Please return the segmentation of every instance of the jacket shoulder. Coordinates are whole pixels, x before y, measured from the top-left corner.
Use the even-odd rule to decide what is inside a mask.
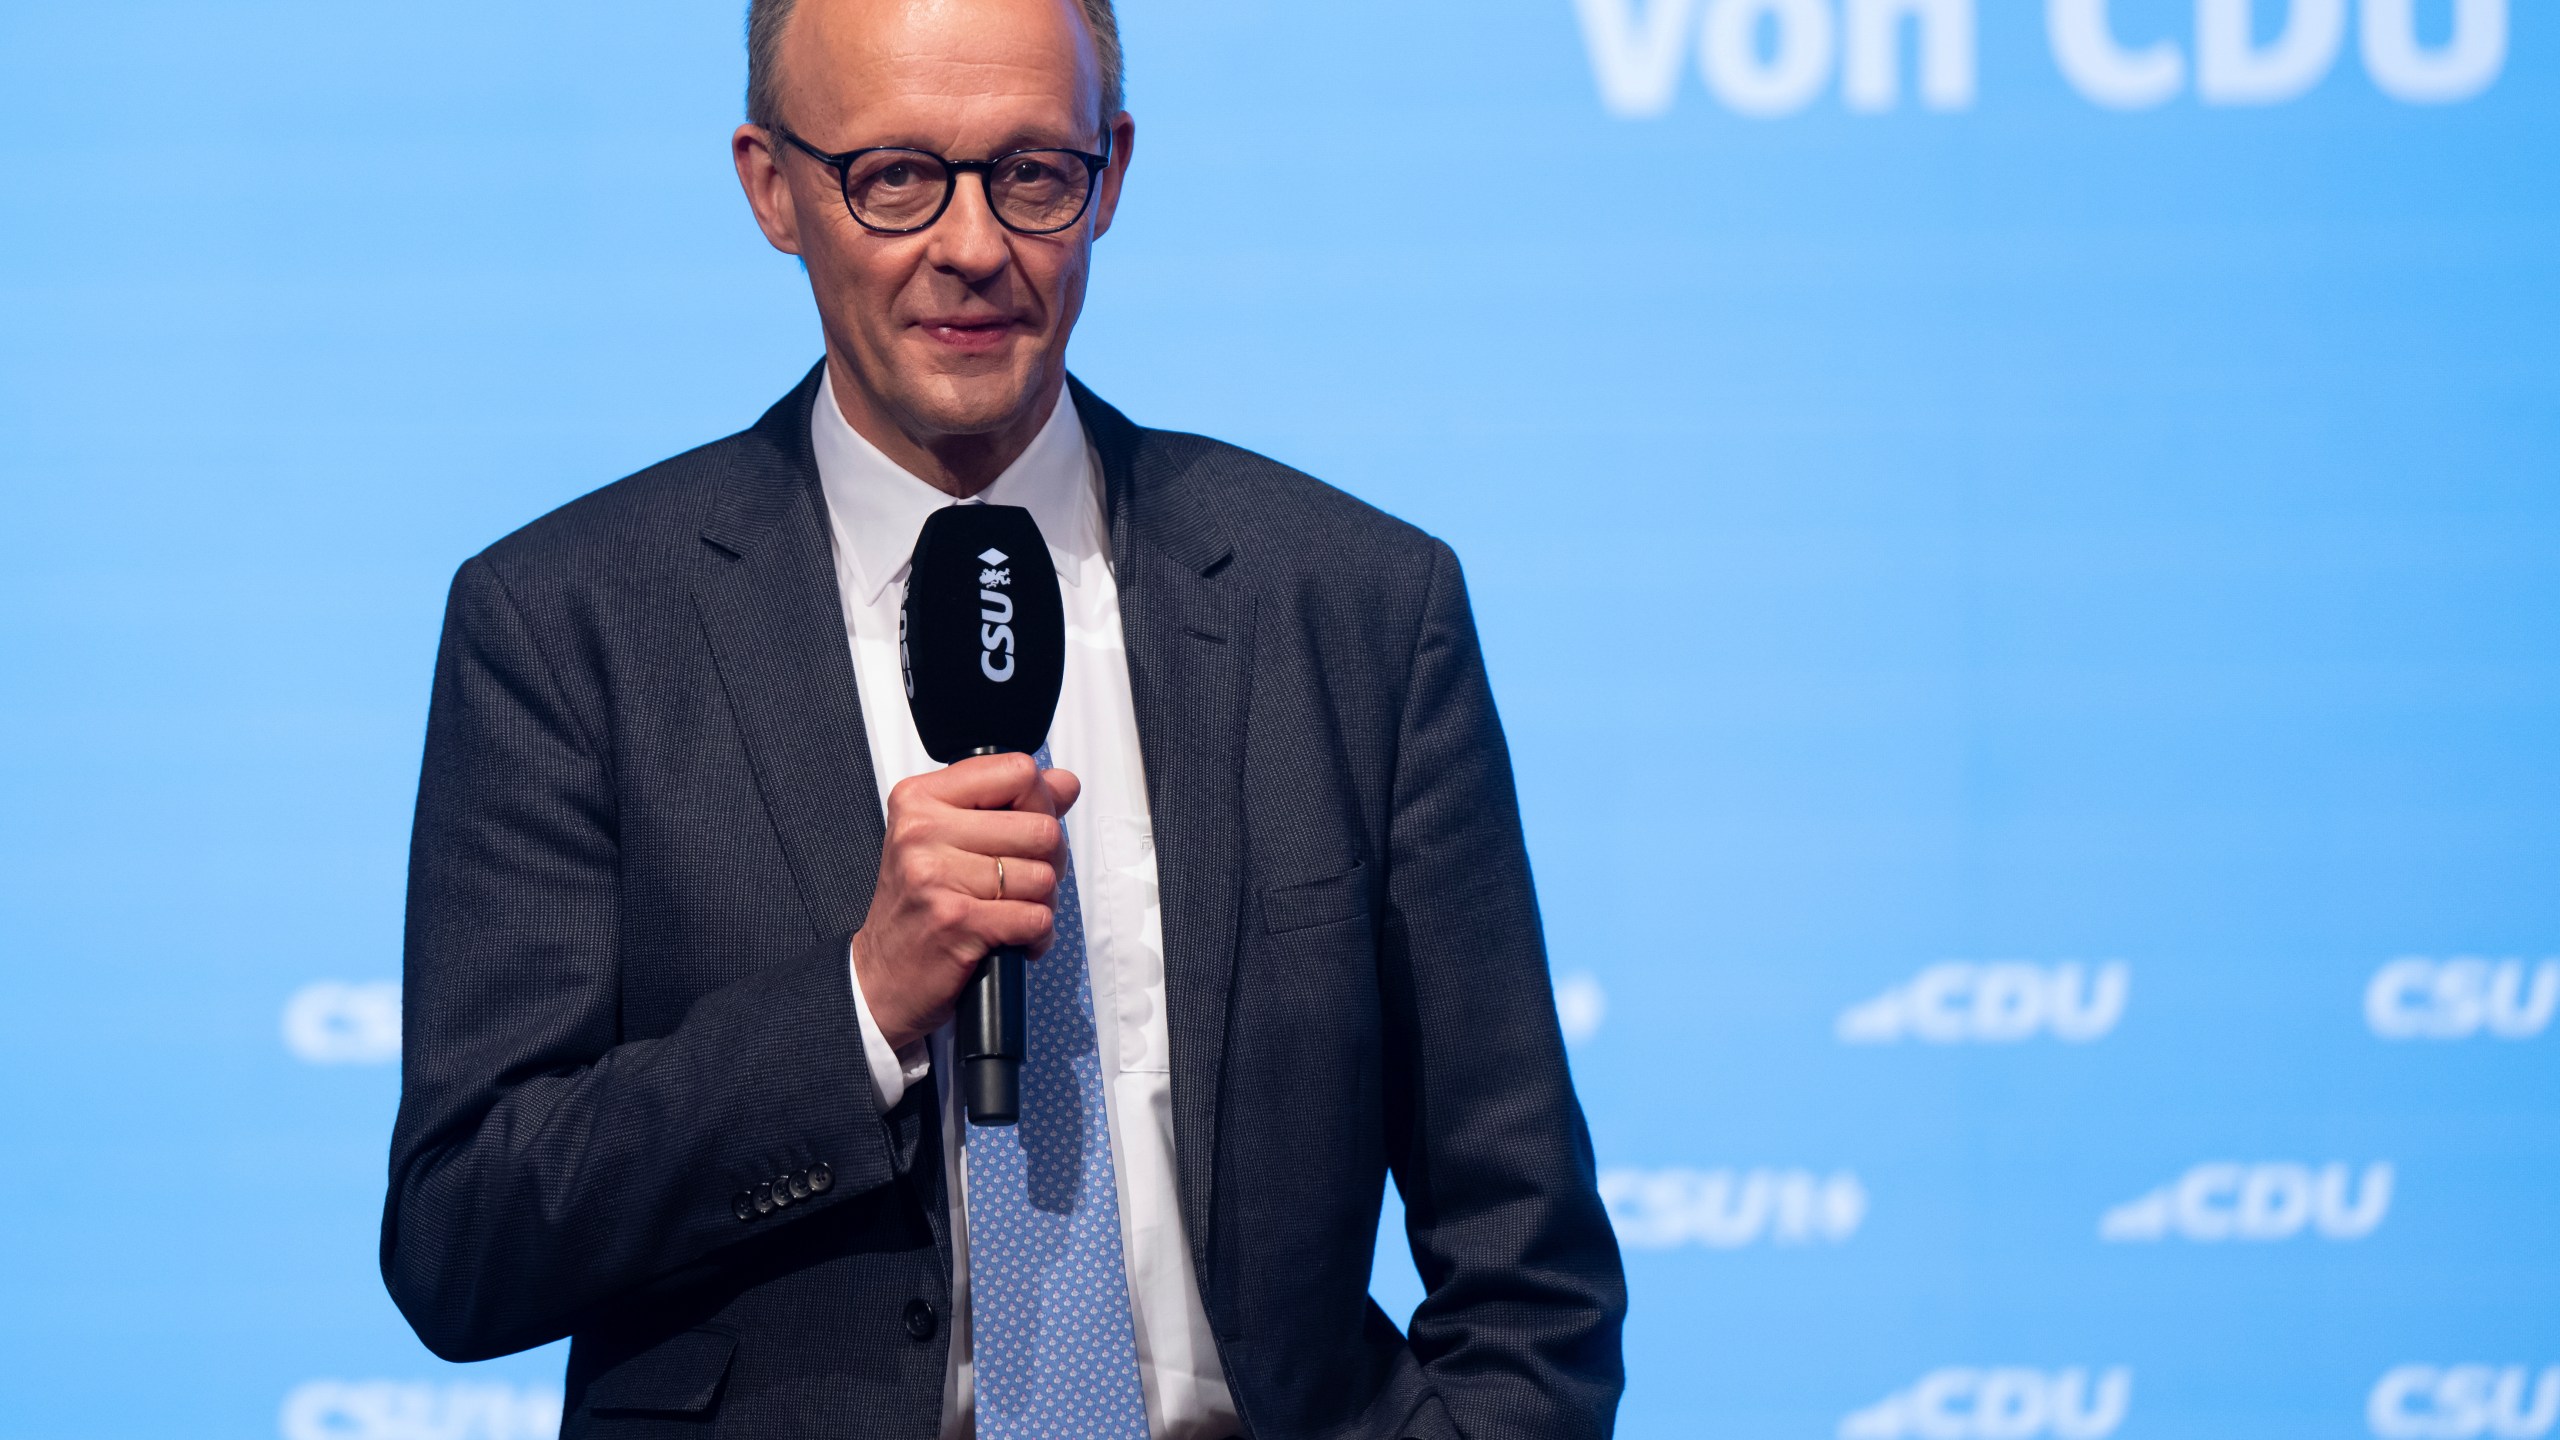
[[[1435,552],[1447,548],[1428,532],[1305,472],[1240,446],[1185,431],[1145,430],[1139,442],[1194,500],[1214,515],[1258,568],[1273,565],[1339,579],[1378,566],[1402,575],[1432,563]]]
[[[744,430],[669,458],[573,499],[492,543],[478,557],[513,582],[536,584],[601,579],[627,580],[691,571],[702,551],[701,533],[725,478],[755,434]]]

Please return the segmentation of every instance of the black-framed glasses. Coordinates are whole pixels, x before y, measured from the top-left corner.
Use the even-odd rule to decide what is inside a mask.
[[[884,235],[910,234],[929,228],[947,211],[961,173],[975,173],[981,178],[992,214],[1005,228],[1023,235],[1050,235],[1074,225],[1085,212],[1110,156],[1069,149],[1040,148],[1017,150],[985,160],[961,161],[907,147],[868,147],[837,153],[823,152],[780,125],[773,127],[787,142],[835,172],[851,216],[866,229]]]

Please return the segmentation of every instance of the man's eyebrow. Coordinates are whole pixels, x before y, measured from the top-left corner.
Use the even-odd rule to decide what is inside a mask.
[[[1061,132],[1028,129],[1013,132],[997,145],[991,154],[1000,154],[1029,149],[1060,149],[1084,151],[1098,148],[1100,141],[1088,141],[1081,130],[1066,132],[1062,139]]]
[[[1066,150],[1084,152],[1098,151],[1107,141],[1107,137],[1089,141],[1080,133],[1070,133],[1069,138],[1058,138],[1058,132],[1026,129],[1014,132],[982,151],[965,153],[960,149],[944,149],[940,143],[924,139],[914,132],[886,132],[834,149],[813,139],[811,143],[830,153],[843,154],[861,150],[884,149],[914,150],[958,160],[991,158],[1027,150]]]

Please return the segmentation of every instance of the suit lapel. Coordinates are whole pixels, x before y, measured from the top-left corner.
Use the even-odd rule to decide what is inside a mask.
[[[807,426],[819,372],[815,370],[748,433],[701,534],[715,552],[694,594],[698,616],[814,933],[823,938],[858,929],[873,897],[883,841],[883,823]]]
[[[1254,618],[1250,599],[1218,576],[1234,552],[1223,527],[1168,459],[1117,412],[1072,380],[1076,404],[1103,463],[1111,549],[1155,840],[1161,904],[1178,1180],[1195,1268],[1208,1295],[1214,1159],[1241,895],[1243,856],[1241,772],[1245,745]]]

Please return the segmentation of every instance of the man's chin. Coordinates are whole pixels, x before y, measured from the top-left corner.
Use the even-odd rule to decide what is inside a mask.
[[[1019,371],[1011,364],[1001,367],[970,367],[956,373],[946,368],[939,374],[915,377],[917,382],[905,387],[909,405],[930,429],[952,435],[984,434],[1000,430],[1017,421],[1034,401],[1038,370]]]

